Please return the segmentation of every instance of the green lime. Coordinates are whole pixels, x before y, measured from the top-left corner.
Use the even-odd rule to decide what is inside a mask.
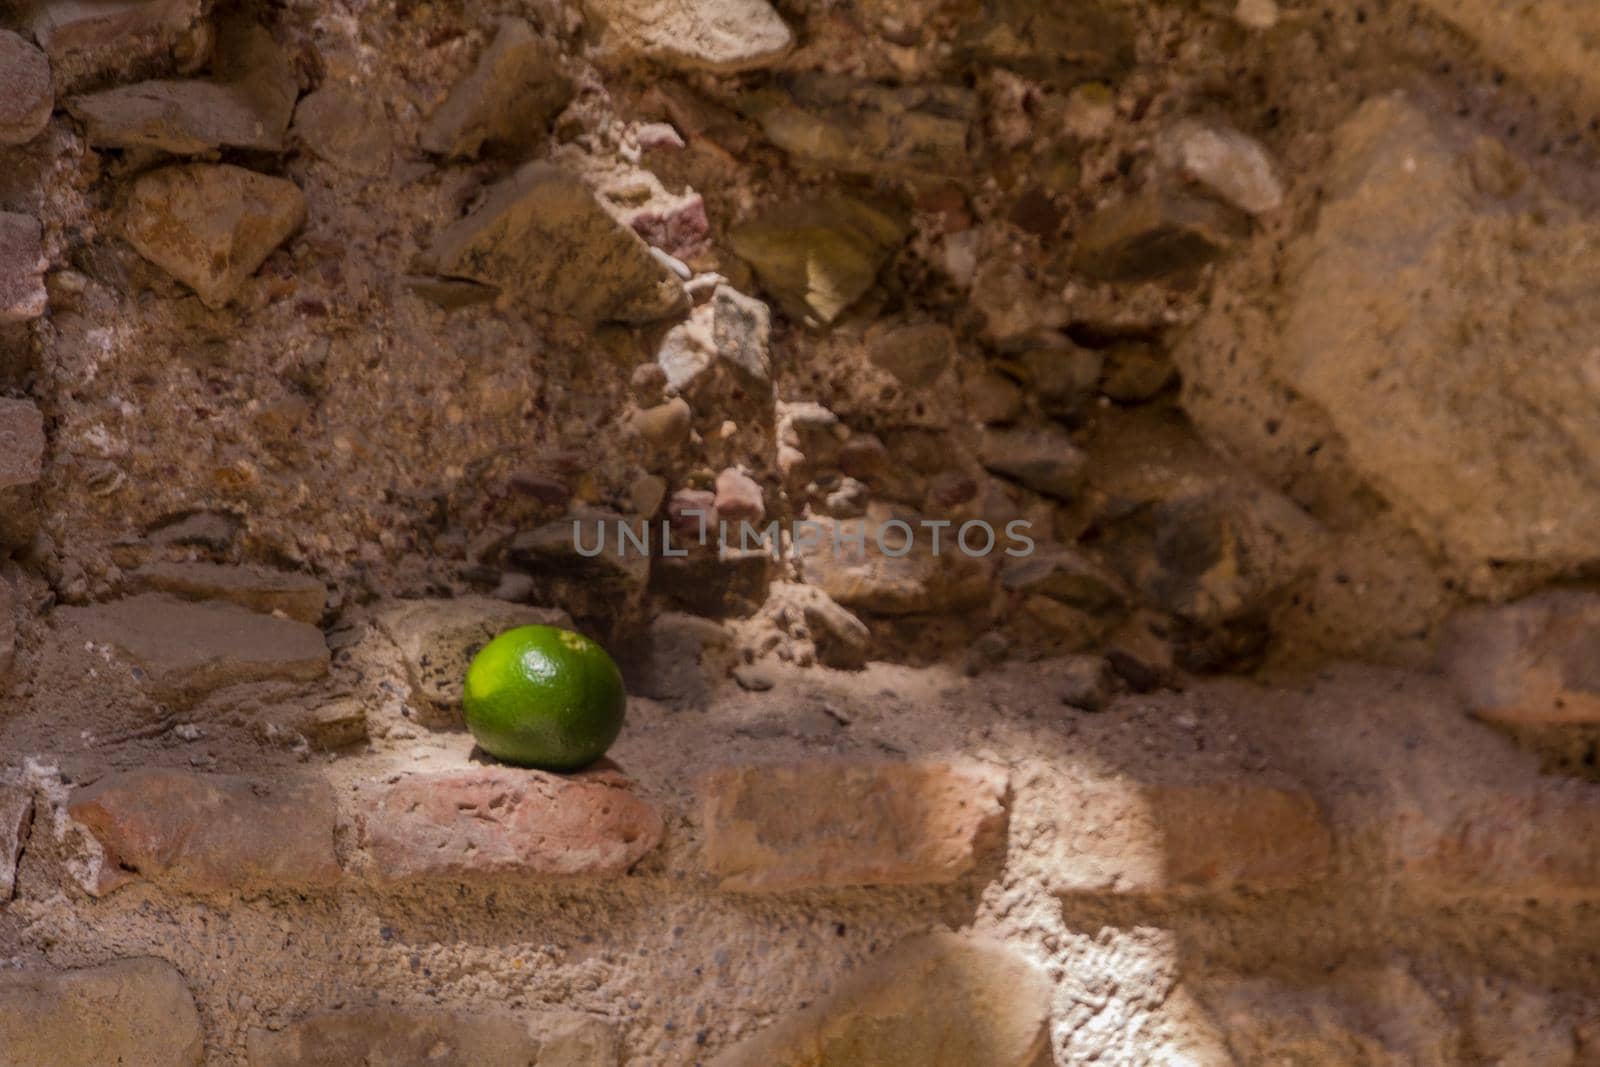
[[[575,770],[600,758],[617,738],[624,722],[626,699],[621,675],[613,660],[600,645],[578,633],[552,626],[532,625],[511,629],[495,637],[475,656],[466,673],[463,701],[467,726],[483,750],[508,763],[556,771]]]

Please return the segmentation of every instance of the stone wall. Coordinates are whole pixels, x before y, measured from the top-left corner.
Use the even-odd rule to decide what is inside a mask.
[[[925,1065],[1600,1065],[1600,391],[1595,29],[1586,4],[1287,0],[596,0],[495,3],[0,2],[0,1064]],[[578,627],[617,655],[631,690],[626,730],[606,761],[570,776],[503,767],[473,748],[460,708],[464,667],[494,633],[526,622]],[[695,541],[719,521],[781,530],[779,551]]]

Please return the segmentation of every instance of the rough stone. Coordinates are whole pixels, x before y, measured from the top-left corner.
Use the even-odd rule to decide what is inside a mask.
[[[1492,0],[1423,0],[1425,5],[1473,37],[1489,58],[1555,96],[1588,109],[1600,108],[1600,11],[1584,0],[1551,0],[1511,10]]]
[[[0,397],[0,490],[31,485],[40,479],[46,442],[42,414],[34,402]]]
[[[38,136],[48,124],[54,101],[49,63],[45,54],[21,37],[8,30],[0,30],[0,145],[26,143]]]
[[[1239,209],[1255,216],[1276,210],[1283,202],[1284,192],[1276,167],[1266,150],[1258,141],[1231,127],[1188,119],[1173,124],[1158,138],[1157,153],[1165,165],[1190,180],[1198,183]]]
[[[1061,665],[1059,676],[1053,677],[1063,704],[1088,712],[1098,712],[1106,706],[1112,695],[1112,680],[1109,666],[1105,658],[1095,655],[1076,655],[1067,658]]]
[[[0,779],[0,904],[10,900],[15,890],[17,865],[28,838],[34,811],[32,792],[27,786]]]
[[[1262,487],[1242,486],[1212,489],[1179,496],[1159,504],[1153,512],[1153,544],[1149,553],[1123,565],[1124,574],[1159,606],[1185,618],[1208,624],[1262,614],[1275,595],[1303,575],[1312,564],[1323,535],[1319,525],[1287,498]]]
[[[249,1033],[246,1046],[252,1067],[325,1067],[336,1064],[458,1064],[476,1067],[614,1067],[620,1054],[615,1033],[609,1023],[575,1013],[543,1012],[528,1014],[452,1011],[411,1007],[373,1007],[312,1015],[277,1031],[254,1027]]]
[[[613,771],[591,771],[569,776],[503,766],[455,772],[412,776],[367,790],[360,801],[361,840],[372,858],[374,877],[389,883],[422,879],[461,881],[528,880],[621,877],[660,842],[665,826],[655,807],[635,794],[628,779]]]
[[[522,19],[504,18],[499,21],[495,40],[480,56],[473,71],[458,83],[421,129],[419,145],[428,152],[458,158],[475,158],[486,145],[495,148],[528,148],[542,138],[550,121],[571,99],[576,88],[561,68],[558,53]]]
[[[378,612],[377,624],[399,648],[407,670],[409,681],[420,706],[416,709],[425,725],[443,727],[460,726],[462,693],[466,670],[479,650],[502,631],[525,625],[544,625],[571,628],[572,618],[561,609],[527,607],[489,597],[468,596],[459,598],[404,601]]]
[[[281,151],[299,88],[291,62],[266,29],[240,17],[224,19],[219,27],[215,64],[219,76],[211,80],[157,80],[122,86],[70,99],[67,109],[85,125],[87,142],[97,147],[154,149],[177,154],[197,154],[222,147],[271,152]]]
[[[692,410],[687,402],[679,397],[674,397],[659,404],[636,411],[631,420],[633,428],[648,445],[659,451],[670,451],[678,448],[689,440],[693,417]]]
[[[793,47],[793,35],[778,13],[764,0],[584,0],[589,11],[604,23],[622,49],[674,67],[727,72],[746,70],[773,65]]]
[[[731,524],[743,522],[756,523],[765,516],[764,494],[761,485],[748,475],[734,468],[727,468],[717,475],[713,508],[720,519]]]
[[[393,148],[387,117],[377,102],[343,85],[327,84],[301,99],[295,109],[292,128],[296,138],[322,160],[354,174],[379,177],[389,173]]]
[[[1440,644],[1439,666],[1454,682],[1468,710],[1482,719],[1514,725],[1600,724],[1600,594],[1574,591],[1555,591],[1536,595],[1510,605],[1472,609],[1452,619]]]
[[[315,624],[321,620],[327,598],[327,588],[313,576],[254,566],[231,566],[200,562],[156,562],[141,567],[132,575],[133,583],[140,590],[172,594],[182,599],[225,601],[265,614],[279,614],[301,622]]]
[[[998,65],[1026,76],[1068,86],[1081,82],[1115,80],[1135,64],[1134,30],[1127,16],[1117,9],[1094,0],[1080,0],[1054,5],[1040,5],[1028,0],[986,0],[979,19],[965,29],[957,45],[968,61],[985,66]]]
[[[1166,389],[1176,376],[1176,368],[1168,356],[1149,344],[1137,342],[1125,342],[1113,346],[1105,353],[1103,372],[1099,385],[1102,392],[1113,400],[1126,403],[1137,403],[1151,400]]]
[[[967,89],[939,85],[893,88],[858,79],[826,74],[802,74],[783,79],[778,86],[749,93],[740,104],[745,112],[761,124],[769,140],[797,159],[816,166],[846,173],[922,178],[933,176],[964,178],[972,172],[967,140],[977,112],[976,94]]]
[[[1073,442],[1068,434],[1052,425],[988,428],[983,431],[978,453],[980,461],[991,472],[1016,481],[1040,493],[1063,499],[1071,499],[1082,485],[1088,458]]]
[[[0,694],[4,692],[11,682],[16,660],[17,627],[16,622],[15,596],[10,582],[0,575]]]
[[[1330,871],[1332,846],[1329,828],[1316,802],[1307,793],[1239,781],[1220,781],[1189,785],[1099,781],[1076,786],[1061,797],[1057,839],[1048,877],[1055,891],[1096,894],[1187,895],[1246,890],[1256,892],[1296,888],[1322,880]]]
[[[783,588],[783,602],[797,610],[805,622],[811,638],[816,646],[818,658],[825,665],[839,669],[854,669],[865,665],[871,642],[871,631],[863,621],[832,599],[820,587],[798,584],[786,584]]]
[[[96,967],[66,971],[38,970],[0,971],[0,1049],[5,1049],[5,1062],[16,1067],[102,1067],[124,1064],[145,1067],[200,1067],[204,1057],[204,1040],[196,1004],[182,975],[164,959],[142,958],[122,960]]]
[[[713,318],[712,325],[713,341],[717,354],[757,381],[768,381],[771,375],[770,330],[771,312],[766,304],[727,285],[718,285],[712,297]]]
[[[707,702],[719,677],[726,671],[721,661],[730,643],[730,636],[722,623],[697,616],[673,612],[665,612],[652,619],[647,630],[619,647],[617,659],[629,693],[650,699],[691,706],[701,706]]]
[[[161,594],[144,594],[90,607],[57,609],[57,620],[75,629],[90,641],[109,645],[143,672],[143,684],[156,699],[184,705],[228,685],[271,680],[313,681],[328,672],[329,654],[321,632],[306,623],[266,616],[228,603],[183,601]]]
[[[35,319],[44,314],[48,298],[42,278],[49,263],[43,251],[41,224],[33,216],[0,210],[0,324]]]
[[[834,1064],[869,1064],[879,1067],[1032,1067],[1047,1055],[1052,984],[1041,969],[1006,946],[988,939],[938,932],[905,941],[842,985],[823,1002],[790,1015],[711,1061],[712,1067],[827,1067]]]
[[[831,199],[790,204],[767,209],[731,230],[730,241],[734,252],[751,264],[761,281],[792,318],[810,324],[828,326],[872,287],[883,264],[909,233],[903,219],[889,209],[855,199],[839,197]]]
[[[755,893],[866,885],[948,884],[972,870],[982,850],[1004,832],[1006,773],[980,764],[823,762],[782,766],[724,767],[703,777],[697,786],[705,837],[703,862],[723,890]]]
[[[956,345],[954,334],[947,326],[935,323],[924,323],[894,328],[869,334],[866,344],[867,357],[877,366],[888,372],[909,389],[921,389],[931,386],[955,359]]]
[[[204,893],[332,884],[342,875],[334,850],[335,811],[332,791],[323,780],[260,780],[171,769],[143,768],[109,775],[72,793],[67,814],[91,833],[105,852],[104,862],[85,889],[100,897],[142,877],[183,892]]]
[[[1338,132],[1318,228],[1307,244],[1278,354],[1284,380],[1323,409],[1344,439],[1353,465],[1422,537],[1463,562],[1510,561],[1573,564],[1597,558],[1594,530],[1600,529],[1600,385],[1593,340],[1600,323],[1600,223],[1552,203],[1523,206],[1476,190],[1464,152],[1432,118],[1399,96],[1369,101]],[[1412,313],[1426,300],[1428,315]]]
[[[1153,187],[1097,210],[1081,227],[1072,260],[1073,269],[1093,279],[1106,282],[1148,282],[1190,273],[1230,252],[1249,232],[1248,218],[1220,202],[1161,187]]]
[[[567,315],[586,322],[617,321],[640,324],[665,317],[687,306],[681,279],[651,255],[648,245],[604,210],[581,179],[551,164],[534,161],[492,188],[479,208],[437,235],[428,258],[436,272],[498,286],[503,294],[535,310]]]
[[[295,183],[224,164],[182,164],[144,173],[134,182],[124,223],[125,234],[139,253],[196,291],[207,307],[219,308],[227,304],[268,256],[305,222],[305,199]]]
[[[132,40],[146,40],[168,49],[206,12],[197,0],[99,0],[90,4],[76,0],[47,0],[32,7],[30,29],[57,67],[69,66],[79,73],[99,74],[102,64],[96,60],[101,53],[114,53]],[[114,59],[104,66],[115,67]]]
[[[807,581],[817,585],[834,601],[854,609],[890,616],[963,610],[985,603],[991,595],[993,566],[986,557],[971,558],[954,546],[959,527],[944,528],[938,553],[934,551],[930,532],[919,527],[921,516],[873,502],[861,518],[837,520],[814,519],[816,530],[801,529],[794,546]],[[906,523],[916,533],[909,552],[899,551],[907,533],[898,523]],[[982,547],[982,536],[972,533],[970,544],[975,552]]]
[[[1548,781],[1520,789],[1463,791],[1443,798],[1424,798],[1383,815],[1388,829],[1390,874],[1397,882],[1417,892],[1452,897],[1495,897],[1511,900],[1538,899],[1592,899],[1600,896],[1600,852],[1593,847],[1600,829],[1600,790],[1588,782]]]
[[[368,739],[368,727],[365,709],[359,700],[347,696],[329,701],[306,704],[294,704],[264,710],[258,718],[260,732],[268,742],[287,742],[294,745],[302,743],[312,751],[330,752],[362,743]]]
[[[511,544],[511,561],[534,576],[536,596],[540,602],[564,606],[578,621],[609,627],[634,614],[651,578],[652,558],[636,548],[636,543],[659,534],[659,527],[652,529],[640,522],[610,512],[586,511],[518,533]],[[627,526],[636,541],[624,540],[619,531],[619,523]]]

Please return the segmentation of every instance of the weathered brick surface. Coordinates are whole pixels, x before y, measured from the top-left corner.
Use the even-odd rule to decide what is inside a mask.
[[[723,889],[744,892],[786,891],[805,888],[952,882],[973,868],[982,846],[1004,828],[1006,776],[1002,771],[974,763],[820,762],[787,766],[732,767],[710,772],[698,785],[705,834],[704,861]]]
[[[1032,1067],[1045,1052],[1052,985],[1040,969],[1001,943],[949,933],[936,933],[905,942],[853,978],[822,1003],[789,1016],[711,1061],[713,1067],[831,1067],[835,1065],[870,1065],[880,1067]]]
[[[203,1060],[203,1036],[194,1001],[181,974],[166,961],[142,957],[74,971],[0,971],[0,1062],[10,1067],[199,1067]]]
[[[132,577],[142,589],[173,594],[184,599],[227,601],[260,613],[280,612],[291,619],[315,625],[322,617],[328,590],[320,581],[309,575],[252,566],[227,566],[203,562],[157,562],[142,567]]]
[[[504,767],[492,767],[461,772],[413,776],[365,791],[360,803],[362,839],[374,863],[374,877],[380,880],[441,879],[451,880],[592,878],[621,876],[660,842],[664,830],[661,816],[653,806],[633,793],[630,781],[615,772],[597,771],[568,776]]]
[[[22,785],[0,781],[0,903],[11,899],[15,889],[16,867],[29,833],[33,814],[33,802],[31,791]]]
[[[1074,787],[1062,800],[1057,815],[1057,847],[1048,879],[1057,892],[1140,894],[1185,894],[1219,892],[1235,889],[1265,890],[1286,889],[1315,882],[1327,874],[1331,861],[1331,834],[1317,803],[1304,792],[1231,781],[1185,785],[1103,782]]]
[[[320,779],[258,781],[235,776],[150,768],[108,776],[72,794],[68,809],[70,817],[87,828],[107,854],[96,883],[85,888],[102,896],[141,876],[180,890],[196,893],[329,884],[341,877],[334,849],[335,809],[331,789]]]
[[[1406,805],[1386,815],[1393,877],[1407,888],[1439,895],[1547,899],[1600,897],[1600,787],[1588,783],[1547,781],[1515,790],[1466,792],[1450,798]]]
[[[1600,724],[1600,594],[1559,590],[1534,596],[1514,604],[1468,611],[1451,621],[1441,645],[1438,664],[1452,679],[1469,710],[1483,719],[1518,725]]]
[[[143,594],[113,602],[57,611],[60,620],[78,628],[88,640],[106,643],[132,660],[145,674],[144,683],[155,698],[175,703],[188,703],[224,686],[265,680],[312,681],[328,673],[329,654],[320,630],[305,623],[270,617],[228,603],[183,601],[159,594]]]
[[[479,1067],[607,1067],[618,1062],[618,1043],[609,1024],[571,1012],[522,1015],[379,1007],[314,1015],[279,1031],[257,1028],[249,1032],[247,1046],[251,1067],[330,1067],[363,1064],[407,1065],[446,1064]]]

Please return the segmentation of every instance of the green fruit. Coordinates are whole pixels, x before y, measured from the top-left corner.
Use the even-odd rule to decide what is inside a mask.
[[[626,695],[619,669],[602,647],[583,635],[556,627],[530,624],[495,636],[474,658],[467,671],[464,690],[466,724],[482,749],[504,762],[554,771],[576,770],[600,758],[618,737],[624,722]]]

